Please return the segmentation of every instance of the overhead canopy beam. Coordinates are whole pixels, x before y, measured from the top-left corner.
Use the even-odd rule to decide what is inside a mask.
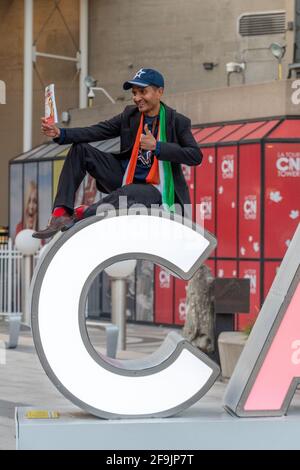
[[[24,71],[23,86],[24,90],[23,107],[23,152],[28,152],[32,147],[32,107],[33,85],[33,69],[32,65],[33,59],[33,51],[32,47],[33,43],[33,0],[24,0]]]
[[[38,52],[33,44],[33,0],[24,0],[24,72],[23,89],[24,93],[23,104],[23,153],[32,149],[32,132],[33,110],[33,62],[35,62],[37,57],[42,57],[46,58],[70,61],[76,62],[77,68],[80,72],[79,85],[79,107],[83,108],[87,107],[87,91],[84,80],[88,73],[88,0],[80,0],[80,52],[78,52],[76,57],[70,57],[59,55],[50,54],[42,52]]]
[[[88,75],[88,0],[80,0],[80,58],[81,62],[80,65],[79,102],[79,108],[87,108],[87,91],[86,86],[84,82],[85,77]]]

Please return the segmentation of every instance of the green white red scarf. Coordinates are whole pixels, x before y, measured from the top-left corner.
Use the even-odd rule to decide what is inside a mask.
[[[146,183],[154,185],[161,193],[163,206],[170,211],[174,211],[175,194],[174,187],[174,183],[172,171],[171,162],[159,160],[154,154],[153,164],[146,178]],[[144,115],[142,114],[131,156],[123,178],[123,185],[127,185],[133,183],[138,156],[141,136],[143,132],[144,122]],[[166,131],[166,111],[164,106],[161,102],[160,106],[158,135],[157,140],[161,142],[167,142]]]

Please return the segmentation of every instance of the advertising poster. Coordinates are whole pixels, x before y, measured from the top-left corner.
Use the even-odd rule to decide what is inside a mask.
[[[300,143],[275,143],[266,145],[265,158],[265,254],[265,258],[283,258],[300,220]]]
[[[239,173],[239,258],[259,258],[261,253],[260,227],[261,215],[261,211],[260,192],[261,194],[260,183],[261,174],[260,167],[261,163],[260,148],[260,144],[249,144],[240,146]]]
[[[145,260],[138,260],[136,268],[136,280],[137,278],[136,287],[136,320],[140,321],[153,322],[153,299],[154,277],[154,265],[152,262]]]
[[[237,146],[230,146],[228,147],[222,147],[218,148],[217,163],[217,220],[216,235],[218,240],[217,253],[217,257],[231,257],[235,258],[237,255]]]
[[[22,220],[23,214],[23,165],[21,164],[10,165],[10,220],[9,227],[10,231],[9,236],[14,240],[16,235],[17,227]]]
[[[202,148],[203,160],[200,166],[196,167],[196,190],[195,194],[196,204],[196,222],[200,225],[204,225],[204,228],[214,234],[215,232],[215,180],[216,152],[215,148]]]
[[[174,277],[164,268],[159,266],[155,266],[155,295],[154,293],[155,301],[155,323],[172,324],[173,322],[173,312],[174,308],[173,304],[174,298]]]
[[[78,189],[76,194],[74,207],[77,207],[81,205],[85,205],[90,206],[100,200],[101,194],[98,190],[96,186],[96,181],[91,175],[87,174],[83,181]]]
[[[276,261],[268,261],[264,263],[264,297],[265,299],[268,294],[269,290],[270,289],[279,269],[280,265],[280,262]]]
[[[53,172],[52,189],[53,201],[54,199],[57,191],[58,183],[60,175],[64,162],[64,160],[57,160],[53,162]]]
[[[46,227],[52,210],[52,162],[40,162],[38,169],[38,225],[39,229]]]
[[[238,315],[238,329],[242,330],[248,326],[253,324],[257,317],[261,307],[260,302],[260,263],[256,261],[241,261],[239,265],[239,278],[244,279],[250,279],[250,310],[249,314],[245,313]]]
[[[16,226],[14,238],[22,229],[28,229],[37,230],[38,226],[38,202],[37,179],[37,163],[25,163],[24,166],[24,177],[23,196],[22,213],[18,222]]]
[[[175,324],[178,325],[184,325],[186,318],[187,312],[186,308],[187,292],[188,282],[180,279],[175,279]]]
[[[183,174],[185,178],[189,191],[190,198],[192,207],[192,211],[191,212],[193,220],[195,220],[195,208],[194,203],[195,205],[195,168],[192,167],[187,165],[182,164],[181,166],[182,168]]]

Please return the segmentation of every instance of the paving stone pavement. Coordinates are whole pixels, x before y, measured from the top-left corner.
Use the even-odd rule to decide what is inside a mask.
[[[15,450],[15,407],[24,406],[56,410],[63,409],[74,413],[80,410],[60,394],[46,375],[36,354],[30,331],[22,331],[17,349],[11,350],[1,350],[1,342],[7,340],[7,328],[1,320],[0,325],[0,450]],[[127,324],[127,351],[120,353],[119,358],[136,358],[147,355],[156,350],[171,329],[150,325]],[[226,381],[217,381],[205,396],[201,399],[201,403],[208,407],[221,405],[226,386]],[[105,353],[105,333],[92,322],[92,326],[88,328],[90,339],[95,349]],[[297,390],[291,406],[300,410],[300,390]]]
[[[9,449],[15,449],[15,424],[14,420],[15,406],[31,406],[43,409],[51,408],[55,409],[64,408],[76,409],[77,408],[60,394],[46,375],[36,354],[30,331],[22,331],[19,340],[19,344],[16,349],[6,350],[1,349],[0,364],[0,450]],[[170,329],[149,325],[128,324],[127,331],[127,350],[119,355],[120,358],[138,358],[149,354],[158,348]],[[92,326],[88,327],[90,339],[95,348],[105,353],[105,333],[95,325],[92,321]],[[7,334],[7,327],[2,320],[0,326],[0,343],[8,339]]]

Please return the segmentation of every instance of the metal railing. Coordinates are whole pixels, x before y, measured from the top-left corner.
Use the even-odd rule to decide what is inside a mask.
[[[9,239],[7,245],[0,245],[0,315],[8,315],[10,314],[21,313],[21,282],[22,260],[22,255],[18,250],[13,247],[11,239]]]
[[[9,239],[7,244],[0,244],[0,316],[4,317],[8,321],[9,327],[9,339],[6,343],[6,348],[15,348],[18,343],[22,311],[21,283],[22,281],[22,254],[17,250],[13,246],[11,239]]]

